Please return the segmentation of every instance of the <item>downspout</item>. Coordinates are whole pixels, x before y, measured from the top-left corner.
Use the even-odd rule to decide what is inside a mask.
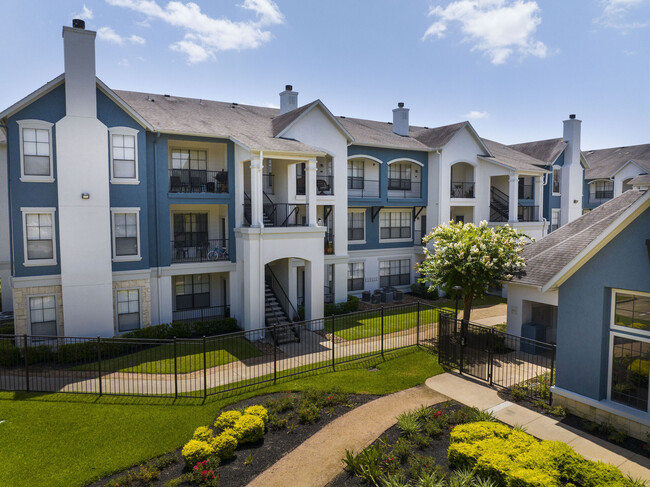
[[[158,317],[159,325],[162,321],[161,317],[162,313],[162,300],[160,282],[161,271],[160,270],[160,259],[159,224],[158,192],[159,184],[159,178],[157,164],[157,151],[158,147],[157,143],[161,134],[159,130],[155,135],[153,152],[154,162],[154,198],[156,238],[156,283],[158,290]]]
[[[13,202],[11,194],[11,181],[10,177],[11,173],[10,168],[9,153],[10,155],[9,148],[10,148],[9,141],[8,125],[1,123],[0,127],[4,128],[6,139],[6,144],[7,184],[7,194],[9,207],[8,216],[9,240],[11,264],[11,275],[15,276],[15,266],[14,249],[13,238],[14,234],[13,227]]]

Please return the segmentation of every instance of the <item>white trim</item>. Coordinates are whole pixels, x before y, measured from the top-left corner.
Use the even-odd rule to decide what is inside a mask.
[[[0,120],[10,116],[54,89],[64,82],[65,76],[64,72],[52,80],[31,93],[0,113]]]
[[[58,302],[56,293],[50,293],[40,294],[36,294],[29,294],[25,296],[26,300],[26,306],[27,322],[30,334],[30,335],[34,335],[32,328],[31,311],[30,300],[32,298],[54,297],[55,323],[55,336],[58,337],[59,335],[59,321]]]
[[[379,243],[398,243],[413,242],[413,234],[414,230],[413,219],[413,211],[411,210],[400,208],[382,208],[377,216],[379,219],[378,225],[379,229],[379,233],[378,238]],[[411,217],[409,218],[410,226],[410,238],[386,239],[382,239],[381,234],[381,213],[410,213]],[[384,228],[390,228],[389,226]]]
[[[382,164],[383,162],[379,159],[375,157],[364,154],[357,154],[359,155],[348,156],[346,161],[350,161],[356,159],[367,159],[377,163]]]
[[[140,222],[139,215],[142,208],[136,207],[111,207],[111,224],[112,246],[112,262],[121,262],[138,261],[142,260],[141,253],[141,241]],[[137,255],[119,256],[116,255],[115,216],[117,214],[123,214],[123,213],[136,215],[137,238]]]
[[[374,249],[349,250],[348,255],[348,259],[368,258],[375,257],[380,258],[385,257],[389,259],[395,257],[393,256],[402,255],[412,257],[416,256],[415,250],[415,246],[411,245],[407,245],[407,246],[391,248],[386,247],[382,248]]]
[[[646,337],[650,339],[650,330],[645,330],[617,325],[615,319],[616,311],[615,307],[616,301],[616,294],[621,293],[619,294],[637,295],[650,298],[650,292],[637,291],[625,289],[612,288],[610,299],[610,329],[632,335],[639,335],[642,337]]]
[[[20,182],[29,182],[50,183],[55,181],[53,173],[53,141],[52,130],[53,124],[49,122],[35,119],[25,119],[16,121],[19,127],[19,137],[20,167],[21,171]],[[24,154],[23,133],[23,129],[48,130],[49,150],[49,175],[47,176],[26,175],[24,169]]]
[[[390,161],[386,163],[386,165],[390,165],[394,163],[403,162],[409,162],[417,165],[424,168],[424,164],[420,162],[410,158],[406,158],[402,157],[403,158],[397,158]]]
[[[636,335],[632,335],[628,333],[621,333],[614,331],[609,331],[609,349],[607,377],[607,401],[635,411],[648,414],[649,409],[643,410],[639,409],[611,400],[612,377],[613,355],[614,341],[613,337],[619,337],[643,342],[650,343],[650,337],[643,337]],[[650,388],[648,394],[648,403],[650,408]]]
[[[48,275],[46,276],[35,276],[15,277],[11,277],[11,284],[14,289],[21,289],[34,287],[53,286],[61,286],[61,275]]]
[[[118,318],[119,315],[118,310],[118,300],[117,296],[119,292],[138,290],[138,305],[139,323],[139,327],[135,330],[144,328],[143,324],[142,301],[142,288],[138,286],[137,287],[123,288],[118,288],[114,289],[114,331],[116,336],[136,330],[119,331],[119,327]]]
[[[561,215],[561,208],[551,208],[551,221],[549,222],[551,227],[553,226],[553,217],[556,213],[557,215],[557,222],[556,224],[558,228],[559,229],[561,225],[561,219],[560,221]]]
[[[366,244],[367,240],[366,227],[366,208],[348,208],[347,213],[363,213],[362,223],[363,221],[363,230],[364,240],[348,240],[348,245],[359,245]],[[349,231],[349,226],[348,229]]]
[[[490,157],[494,157],[487,146],[483,141],[469,121],[465,121],[463,126],[456,131],[445,145],[445,146],[449,144],[458,134],[464,128],[469,129],[470,133],[475,139],[476,142],[478,142],[478,145],[482,147]]]
[[[96,76],[96,84],[99,89],[114,102],[118,105],[143,127],[148,130],[153,132],[157,130],[149,123],[138,113],[103,82],[98,78]]]
[[[555,183],[556,178],[555,177],[555,171],[558,170],[560,174],[560,178],[558,180],[561,185],[561,171],[562,167],[561,166],[557,166],[553,165],[551,170],[552,172],[552,184],[551,186],[552,196],[561,196],[561,191],[557,192],[553,191],[553,187]]]
[[[117,127],[112,127],[108,129],[109,137],[110,183],[113,184],[139,184],[138,153],[138,138],[139,130],[128,127],[119,126]],[[114,167],[113,144],[113,135],[117,135],[132,136],[134,139],[134,152],[135,178],[120,178],[114,176]]]
[[[513,172],[518,175],[525,176],[538,176],[542,174],[546,174],[550,172],[550,171],[542,169],[536,170],[536,168],[529,163],[530,169],[524,169],[513,166],[503,162],[493,157],[489,157],[478,155],[477,158],[483,161],[499,166],[503,167]]]
[[[645,173],[645,169],[638,165],[638,163],[633,159],[631,159],[627,161],[622,165],[613,173],[611,177],[615,179],[617,174],[629,165],[631,164],[633,165],[643,173],[644,171]]]
[[[27,267],[34,266],[49,266],[57,264],[56,225],[56,208],[52,207],[21,207],[23,238],[23,266]],[[35,259],[29,260],[28,256],[27,243],[26,218],[26,214],[50,214],[52,218],[52,235],[53,259]]]
[[[311,106],[305,110],[295,119],[277,134],[273,138],[281,138],[297,123],[309,113],[316,107],[320,107],[325,114],[327,116],[333,121],[335,125],[341,132],[346,138],[350,142],[354,142],[355,140],[353,136],[348,132],[338,120],[320,100],[316,100],[315,102],[312,102]]]
[[[119,282],[131,280],[147,280],[151,279],[152,274],[150,269],[140,269],[142,270],[119,271],[112,272],[112,282]]]

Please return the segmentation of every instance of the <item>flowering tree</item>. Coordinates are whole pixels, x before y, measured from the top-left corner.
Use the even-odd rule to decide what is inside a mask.
[[[423,277],[419,280],[431,289],[438,287],[449,293],[454,286],[461,286],[463,290],[463,320],[469,320],[473,298],[482,295],[489,286],[496,285],[501,280],[506,280],[523,270],[525,263],[521,254],[525,242],[529,240],[527,236],[507,225],[489,229],[487,222],[482,221],[479,226],[469,223],[450,223],[437,226],[422,240],[426,243],[433,240],[435,250],[432,252],[425,248],[425,260],[416,268]]]

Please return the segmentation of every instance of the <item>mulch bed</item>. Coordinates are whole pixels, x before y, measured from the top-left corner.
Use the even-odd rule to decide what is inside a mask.
[[[348,412],[353,408],[372,401],[380,396],[375,395],[349,394],[349,405],[335,405],[331,411],[327,408],[322,408],[320,419],[312,424],[302,424],[295,420],[296,426],[292,431],[268,429],[263,439],[256,443],[243,445],[237,450],[234,458],[222,462],[218,469],[220,486],[236,487],[244,486],[256,477],[329,423]],[[160,487],[187,471],[183,462],[180,448],[169,454],[174,456],[177,461],[171,465],[160,470],[160,475],[159,479],[146,483],[139,483],[133,485]],[[224,408],[221,412],[235,409],[239,409],[258,404],[262,405],[269,400],[280,399],[287,393],[276,393],[259,396],[241,401]],[[140,467],[135,467],[126,471],[118,473],[102,479],[90,485],[94,487],[104,486],[109,482],[123,476],[126,472],[137,472]],[[250,464],[245,464],[247,458],[252,459]],[[285,418],[288,413],[280,415]]]

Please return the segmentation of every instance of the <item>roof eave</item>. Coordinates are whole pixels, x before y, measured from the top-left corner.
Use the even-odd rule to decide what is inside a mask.
[[[154,132],[154,127],[146,120],[135,110],[103,82],[98,78],[96,78],[97,85],[102,91],[125,111],[144,128],[150,131]]]
[[[65,81],[65,73],[63,73],[39,88],[1,112],[0,113],[0,120],[7,118],[51,91],[57,87]]]
[[[294,120],[289,124],[280,132],[274,137],[278,138],[282,138],[291,128],[315,108],[319,106],[334,123],[338,129],[346,138],[349,142],[353,142],[355,140],[353,136],[348,132],[338,120],[320,100],[316,100],[312,105],[302,113]]]
[[[492,163],[494,164],[516,172],[517,174],[528,175],[533,175],[546,174],[551,172],[544,169],[529,170],[531,169],[520,169],[498,160],[493,157],[487,157],[482,155],[478,155],[477,158],[486,162]]]
[[[352,145],[364,147],[383,148],[390,149],[403,150],[407,150],[423,152],[429,152],[442,150],[442,148],[431,148],[424,146],[418,148],[416,147],[407,147],[395,145],[386,144],[368,143],[357,142],[356,141],[347,145]]]

